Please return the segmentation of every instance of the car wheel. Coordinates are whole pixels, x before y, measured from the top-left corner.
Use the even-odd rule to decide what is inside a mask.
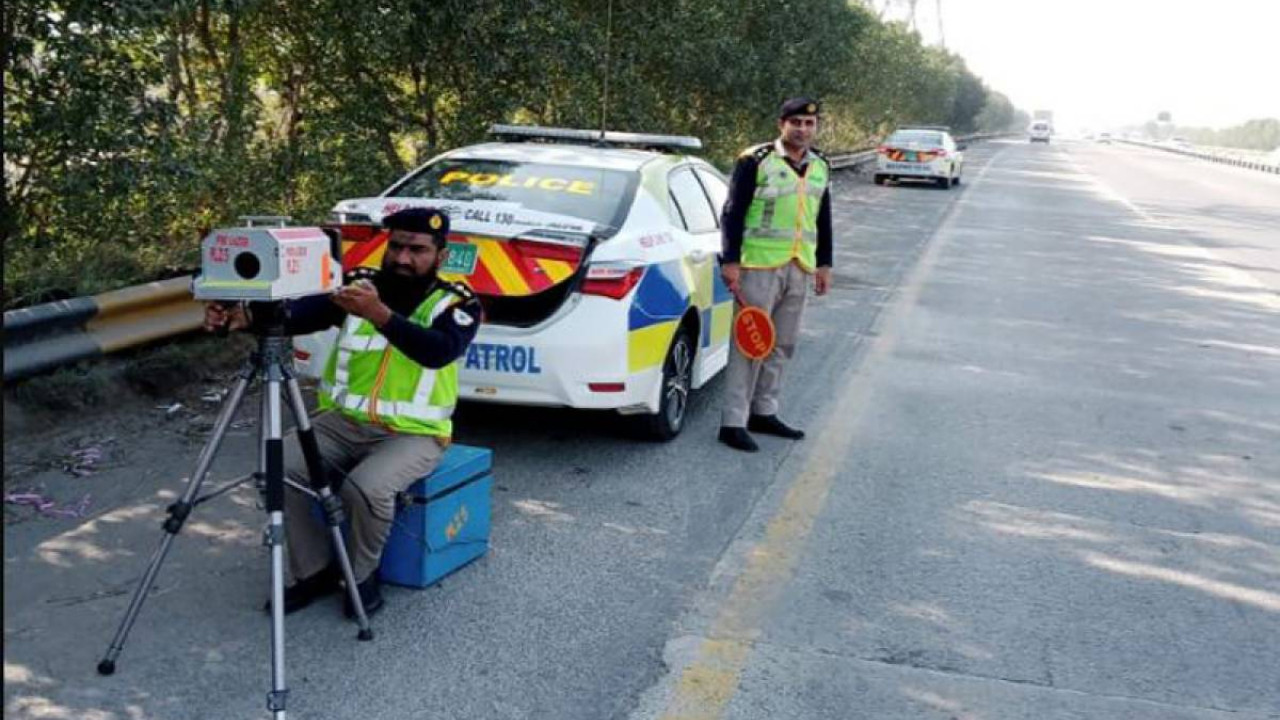
[[[950,189],[953,180],[949,177],[941,177],[935,179],[936,184],[943,189]]]
[[[884,185],[886,182],[886,176],[881,174],[875,174],[873,177],[873,183],[876,185]]]
[[[676,437],[682,429],[686,418],[691,390],[694,358],[694,346],[688,328],[681,327],[672,342],[663,366],[660,403],[657,413],[640,417],[640,430],[644,436],[657,441],[668,441]]]
[[[961,184],[961,175],[956,175],[958,176],[954,177],[952,181],[953,185],[957,185],[957,186]]]

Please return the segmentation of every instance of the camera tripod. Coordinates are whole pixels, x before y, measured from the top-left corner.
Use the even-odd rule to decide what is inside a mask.
[[[205,496],[198,496],[211,465],[251,381],[261,376],[263,387],[259,441],[259,468],[253,476],[264,499],[269,521],[263,536],[271,558],[271,634],[272,688],[267,697],[267,707],[276,720],[285,719],[287,695],[284,654],[284,495],[286,482],[319,500],[359,628],[358,639],[368,641],[374,636],[357,587],[340,526],[345,518],[342,502],[324,470],[318,446],[291,363],[291,344],[284,332],[283,302],[252,302],[250,306],[257,319],[258,346],[239,373],[239,377],[222,406],[209,439],[198,457],[196,468],[181,499],[169,506],[163,526],[164,534],[133,595],[128,610],[97,669],[101,675],[111,675],[129,633],[175,537],[195,507],[245,482],[235,482]],[[284,473],[281,398],[282,387],[287,392],[311,483],[310,490],[286,480]]]

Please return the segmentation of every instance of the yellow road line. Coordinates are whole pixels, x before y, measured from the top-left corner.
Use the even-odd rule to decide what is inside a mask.
[[[788,583],[801,552],[851,444],[856,426],[872,392],[873,367],[888,358],[897,344],[895,329],[917,303],[922,280],[927,276],[948,235],[958,209],[966,201],[959,199],[932,239],[886,315],[878,320],[879,338],[868,349],[864,363],[851,369],[837,399],[825,416],[811,452],[760,540],[748,553],[747,562],[698,647],[694,660],[683,670],[661,716],[662,720],[720,720],[737,690],[739,681],[765,618]],[[966,191],[972,194],[993,163],[989,161]]]

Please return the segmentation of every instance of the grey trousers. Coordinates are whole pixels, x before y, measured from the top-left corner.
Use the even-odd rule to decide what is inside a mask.
[[[725,427],[745,427],[749,414],[777,415],[785,365],[795,354],[811,275],[800,268],[796,262],[771,269],[742,269],[739,284],[741,296],[745,302],[760,307],[770,314],[776,330],[776,345],[774,351],[762,361],[750,360],[740,352],[732,341],[726,374],[725,397],[721,425]]]
[[[346,473],[340,492],[350,524],[346,545],[357,582],[362,582],[377,569],[394,518],[396,495],[435,469],[444,452],[443,442],[436,437],[395,433],[377,426],[353,421],[336,412],[328,412],[313,418],[313,427],[326,470],[338,477]],[[325,524],[313,514],[313,498],[287,485],[285,500],[285,526],[290,576],[295,580],[308,577],[324,569],[332,560],[332,538]],[[285,448],[284,466],[287,477],[305,487],[310,487],[305,461],[296,436]]]

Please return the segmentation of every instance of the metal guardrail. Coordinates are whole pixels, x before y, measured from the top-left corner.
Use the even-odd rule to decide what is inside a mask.
[[[1280,174],[1280,164],[1275,164],[1225,155],[1216,154],[1199,150],[1186,150],[1156,143],[1127,139],[1123,139],[1118,142],[1136,146],[1178,154],[1218,163],[1275,174]]]
[[[21,379],[69,363],[92,358],[197,330],[203,323],[203,305],[191,298],[191,276],[187,276],[125,288],[92,296],[75,298],[4,312],[4,378],[6,382]]]
[[[191,297],[191,275],[130,287],[93,296],[74,298],[6,312],[4,316],[4,380],[8,382],[22,379],[60,366],[196,331],[203,323],[203,306]],[[856,169],[875,160],[875,147],[828,155],[832,169]],[[956,141],[969,142],[1003,136],[1009,133],[990,133],[958,137]]]

